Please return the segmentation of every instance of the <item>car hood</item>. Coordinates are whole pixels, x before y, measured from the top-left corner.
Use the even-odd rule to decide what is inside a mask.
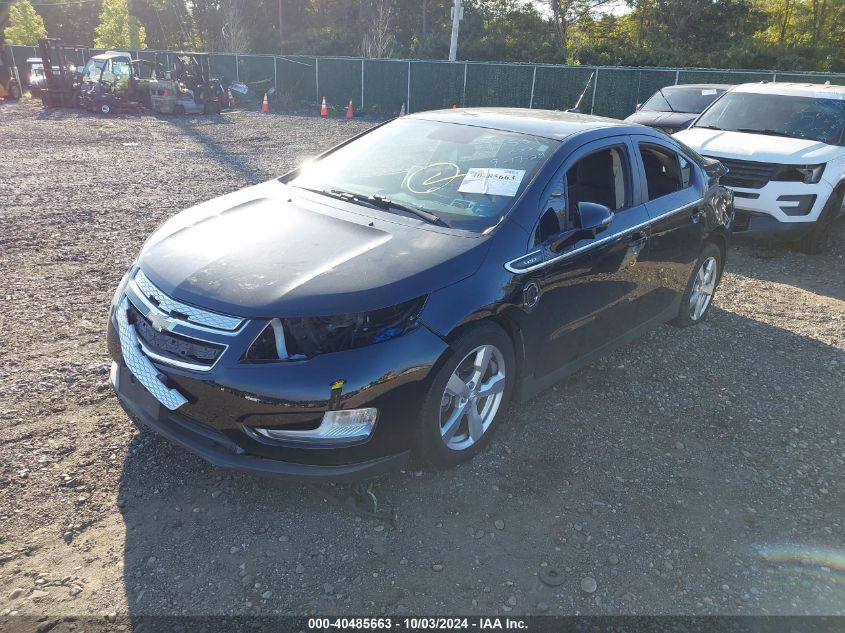
[[[689,125],[698,115],[693,113],[673,112],[641,111],[637,111],[625,119],[625,121],[654,127],[663,127],[677,129],[682,129]]]
[[[672,136],[704,155],[720,158],[731,158],[762,162],[793,164],[812,164],[826,162],[845,153],[845,148],[826,144],[818,141],[791,138],[785,137],[698,128],[680,131]]]
[[[489,246],[489,239],[477,234],[435,227],[413,219],[317,196],[271,181],[206,202],[176,215],[153,234],[143,248],[138,263],[146,275],[166,293],[183,302],[242,317],[307,316],[364,311],[391,306],[429,293],[471,275],[480,265]]]

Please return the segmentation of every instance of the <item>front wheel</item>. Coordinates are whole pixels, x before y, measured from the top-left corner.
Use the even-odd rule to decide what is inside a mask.
[[[837,190],[832,193],[819,218],[809,233],[798,242],[798,249],[807,254],[818,254],[823,251],[828,240],[836,218],[840,213],[843,203],[843,190]]]
[[[416,452],[425,461],[436,466],[451,466],[467,461],[489,441],[494,426],[510,398],[515,376],[515,363],[512,343],[506,333],[494,324],[488,322],[472,326],[460,334],[452,344],[453,353],[436,373],[423,404],[416,437]]]
[[[711,306],[713,297],[721,277],[724,257],[718,246],[711,242],[706,242],[693,270],[682,299],[678,316],[671,323],[680,327],[687,327],[699,323],[705,319]]]

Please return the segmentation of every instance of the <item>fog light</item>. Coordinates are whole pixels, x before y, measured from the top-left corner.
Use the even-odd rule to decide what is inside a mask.
[[[329,411],[325,413],[319,426],[315,429],[307,430],[271,429],[254,428],[254,432],[269,439],[324,443],[345,443],[363,440],[370,436],[376,423],[378,412],[376,408],[363,408],[361,409]]]

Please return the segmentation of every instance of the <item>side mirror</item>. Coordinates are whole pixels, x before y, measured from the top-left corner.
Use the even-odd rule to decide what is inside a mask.
[[[641,103],[637,103],[636,106],[635,110],[638,111],[640,110],[643,104]]]
[[[579,202],[577,210],[580,226],[563,232],[556,236],[549,247],[554,252],[560,252],[565,248],[583,239],[592,239],[599,233],[607,229],[612,222],[614,214],[608,207],[596,203],[586,202]]]
[[[608,207],[600,204],[589,202],[579,202],[577,212],[580,222],[580,230],[585,233],[588,233],[590,237],[594,237],[599,233],[605,230],[611,225],[614,215],[613,211]]]

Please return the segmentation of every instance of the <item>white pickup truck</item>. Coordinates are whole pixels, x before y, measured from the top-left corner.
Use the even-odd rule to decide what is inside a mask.
[[[720,181],[734,190],[736,214],[733,232],[775,237],[781,236],[797,240],[803,251],[815,253],[821,251],[835,221],[842,212],[845,195],[845,87],[827,84],[757,83],[735,86],[703,112],[690,128],[673,136],[702,155],[719,160],[730,170]]]

